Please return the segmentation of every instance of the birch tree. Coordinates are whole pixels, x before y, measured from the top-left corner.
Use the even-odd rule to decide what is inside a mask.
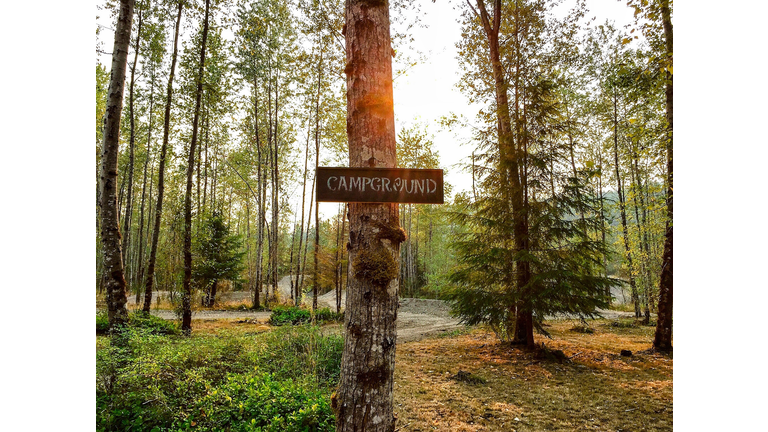
[[[110,81],[104,119],[104,139],[102,147],[101,192],[101,237],[108,310],[108,316],[111,329],[126,323],[128,318],[126,306],[126,285],[121,247],[121,236],[119,226],[119,214],[117,204],[116,182],[118,173],[117,161],[119,149],[119,138],[128,49],[130,38],[134,5],[134,0],[120,0],[119,12],[115,34]]]

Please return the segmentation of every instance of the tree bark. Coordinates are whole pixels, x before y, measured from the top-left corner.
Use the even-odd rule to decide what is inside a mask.
[[[179,0],[174,39],[174,46],[170,71],[168,81],[166,103],[164,117],[163,143],[161,148],[161,152],[158,171],[158,194],[155,215],[154,228],[152,236],[152,241],[147,269],[147,275],[144,301],[142,310],[146,313],[150,312],[153,290],[154,276],[158,241],[161,221],[164,191],[164,178],[167,150],[169,140],[171,107],[173,91],[173,83],[175,68],[177,61],[179,32],[183,6],[183,2]]]
[[[345,318],[346,333],[339,390],[331,400],[337,419],[337,431],[394,431],[393,393],[398,297],[399,245],[406,238],[399,222],[397,203],[378,204],[350,203],[350,266]],[[345,14],[347,101],[347,131],[350,149],[350,167],[396,167],[396,157],[391,60],[392,55],[387,2],[347,0]]]
[[[130,230],[132,215],[132,205],[133,183],[135,155],[135,116],[134,103],[135,71],[137,64],[140,49],[140,45],[142,25],[142,16],[141,9],[137,12],[138,20],[134,59],[131,69],[130,77],[129,94],[130,127],[128,180],[126,196],[126,206],[123,223],[123,229],[124,239],[122,253],[122,258],[127,270],[128,269],[134,270],[130,265],[129,255],[130,243]],[[130,274],[130,270],[125,272]],[[129,277],[129,282],[133,279]]]
[[[118,166],[120,120],[122,110],[128,48],[130,40],[134,4],[134,0],[121,0],[120,4],[113,51],[110,81],[104,121],[104,133],[101,176],[101,241],[102,245],[105,281],[110,329],[126,323],[128,318],[127,309],[126,284],[122,256],[116,189]]]
[[[201,47],[200,60],[198,72],[195,108],[192,126],[192,135],[187,162],[187,170],[186,187],[184,203],[184,271],[182,305],[182,332],[187,335],[191,334],[191,301],[192,291],[191,286],[192,260],[191,241],[192,219],[191,197],[193,184],[192,179],[195,166],[195,152],[198,135],[198,125],[203,85],[209,13],[209,0],[206,0],[205,14]]]
[[[668,352],[672,351],[673,264],[672,260],[673,248],[673,149],[672,145],[673,139],[673,74],[667,71],[666,75],[667,81],[665,91],[666,103],[667,137],[666,149],[667,153],[667,218],[664,250],[662,258],[662,268],[659,285],[659,296],[657,326],[653,345],[658,351]],[[661,8],[665,39],[666,52],[668,61],[672,62],[673,48],[673,31],[670,6],[668,0],[661,0]]]

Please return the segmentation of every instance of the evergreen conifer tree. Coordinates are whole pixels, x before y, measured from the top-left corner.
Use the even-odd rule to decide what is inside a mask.
[[[219,212],[215,212],[204,220],[196,247],[198,256],[193,269],[193,277],[196,282],[204,291],[203,306],[210,307],[214,305],[218,283],[223,280],[229,280],[238,281],[244,267],[243,260],[245,253],[242,247],[242,242],[239,236],[230,234],[230,230]]]

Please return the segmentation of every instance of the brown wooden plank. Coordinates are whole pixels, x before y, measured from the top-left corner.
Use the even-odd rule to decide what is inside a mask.
[[[318,167],[317,174],[316,198],[318,202],[388,202],[440,204],[444,204],[443,189],[443,170],[437,169],[366,168],[326,167]]]

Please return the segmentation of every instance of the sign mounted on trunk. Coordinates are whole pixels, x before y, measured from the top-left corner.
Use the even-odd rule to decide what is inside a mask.
[[[387,202],[410,203],[443,204],[443,170],[437,169],[365,168],[325,167],[318,167],[317,172],[316,198],[318,202],[367,202],[376,203]]]

